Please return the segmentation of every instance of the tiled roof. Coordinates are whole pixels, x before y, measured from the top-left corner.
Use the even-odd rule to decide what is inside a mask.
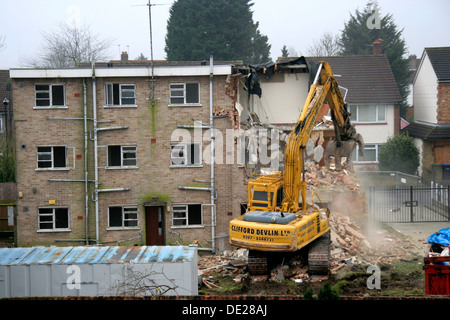
[[[320,61],[325,61],[329,63],[335,76],[340,86],[349,89],[345,100],[349,103],[398,103],[402,100],[388,60],[385,55],[365,55],[361,56],[346,56],[324,57],[305,57],[308,62],[318,63]]]
[[[450,81],[450,47],[434,47],[430,48],[424,48],[428,56],[438,79],[438,81]]]
[[[410,124],[400,131],[407,132],[410,137],[419,138],[425,140],[434,140],[432,141],[441,140],[450,140],[450,124],[436,124],[418,121]]]

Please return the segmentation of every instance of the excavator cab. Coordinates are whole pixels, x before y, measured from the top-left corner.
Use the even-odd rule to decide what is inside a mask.
[[[248,185],[248,189],[249,201],[247,206],[249,211],[259,210],[260,211],[276,211],[276,208],[280,208],[283,198],[283,189],[282,185],[283,183],[282,176],[282,172],[275,172],[270,174],[253,176],[255,177],[249,181]]]

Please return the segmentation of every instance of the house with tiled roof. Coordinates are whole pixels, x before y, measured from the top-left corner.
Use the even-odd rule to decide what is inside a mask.
[[[400,111],[400,104],[402,100],[387,57],[381,54],[373,54],[375,55],[353,56],[319,57],[309,58],[309,61],[317,62],[323,60],[327,61],[330,65],[347,103],[351,114],[351,120],[357,131],[364,137],[365,149],[364,156],[360,156],[358,152],[354,152],[354,158],[355,164],[364,165],[364,169],[377,169],[378,153],[381,146],[387,139],[400,131],[401,124]]]
[[[413,83],[414,122],[403,129],[403,131],[408,133],[413,138],[421,153],[420,157],[421,161],[419,169],[419,173],[424,179],[446,184],[450,183],[450,47],[430,47],[424,49]]]

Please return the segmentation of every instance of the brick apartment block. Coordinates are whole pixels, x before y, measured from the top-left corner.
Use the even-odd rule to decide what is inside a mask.
[[[179,145],[179,138],[173,132],[200,122],[207,126],[210,119],[210,88],[213,96],[213,108],[223,111],[214,117],[214,127],[225,134],[225,129],[234,129],[235,101],[232,70],[231,64],[215,64],[210,87],[210,65],[205,63],[167,64],[154,66],[154,90],[155,104],[151,104],[152,76],[149,66],[98,64],[94,67],[60,70],[20,69],[11,70],[17,155],[17,246],[41,245],[130,244],[158,245],[178,242],[186,244],[198,240],[201,246],[223,250],[228,244],[228,222],[241,213],[241,205],[248,202],[244,170],[237,162],[214,165],[214,193],[210,192],[211,168],[209,164],[210,132],[206,129],[182,129],[190,134],[191,144]],[[216,207],[216,221],[212,227],[211,203]],[[95,161],[97,157],[97,177]]]

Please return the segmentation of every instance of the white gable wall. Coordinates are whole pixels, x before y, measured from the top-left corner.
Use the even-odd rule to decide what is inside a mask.
[[[437,78],[427,54],[425,51],[421,64],[418,69],[414,84],[413,98],[414,108],[414,121],[423,121],[433,123],[437,123]]]
[[[300,110],[302,109],[308,94],[309,86],[308,88],[309,73],[303,73],[287,74],[279,73],[274,75],[271,79],[265,80],[264,76],[258,75],[260,86],[262,90],[262,95],[260,99],[257,95],[252,95],[248,99],[248,92],[240,90],[239,103],[245,108],[256,113],[262,123],[279,124],[287,124],[296,123],[300,114]]]

